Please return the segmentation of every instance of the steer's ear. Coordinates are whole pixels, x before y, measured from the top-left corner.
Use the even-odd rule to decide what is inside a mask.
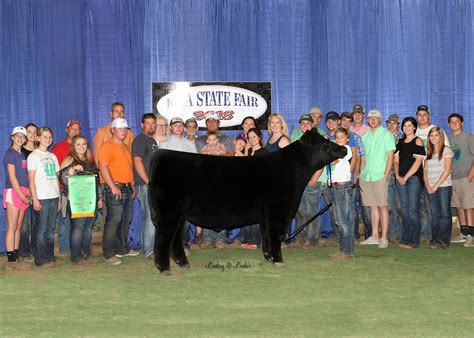
[[[318,128],[312,128],[304,133],[300,139],[303,144],[307,146],[314,145],[320,142],[321,139],[323,138],[319,133],[317,129]]]

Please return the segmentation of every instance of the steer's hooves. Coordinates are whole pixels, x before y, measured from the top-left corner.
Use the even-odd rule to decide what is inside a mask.
[[[274,262],[274,266],[277,267],[283,267],[284,265],[284,263],[282,262]]]
[[[160,275],[165,276],[169,276],[171,275],[170,270],[163,270],[165,271],[160,271]]]

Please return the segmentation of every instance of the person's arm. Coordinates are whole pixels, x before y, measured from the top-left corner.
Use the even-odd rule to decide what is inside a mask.
[[[393,165],[394,173],[396,181],[401,185],[404,185],[405,183],[402,177],[400,177],[399,172],[399,156],[398,156],[394,156]],[[396,153],[399,155],[399,151]]]
[[[387,156],[388,156],[385,170],[384,175],[385,179],[388,180],[389,180],[389,176],[391,169],[393,165],[394,152],[393,150],[389,150],[388,152],[387,150]]]
[[[472,182],[474,175],[474,161],[472,161],[471,164],[471,168],[467,176],[466,177],[468,181],[468,182]]]
[[[37,196],[35,181],[36,170],[28,170],[28,175],[30,190],[31,197],[33,202],[33,206],[34,210],[39,211],[41,210],[41,204]]]
[[[356,166],[357,160],[358,162],[357,147],[355,146],[351,148],[351,150],[353,155],[351,159],[350,166],[350,172],[353,173],[355,172]]]
[[[317,184],[317,182],[321,175],[323,170],[324,170],[324,167],[320,169],[316,171],[315,171],[307,185],[307,186],[311,187],[315,187]]]
[[[281,148],[283,148],[290,144],[290,141],[288,137],[286,136],[285,136],[281,138],[278,145]]]
[[[99,160],[99,166],[102,177],[111,190],[112,194],[115,196],[116,200],[122,199],[121,198],[121,191],[115,184],[113,180],[110,172],[106,163],[105,163],[101,160]]]
[[[9,163],[7,166],[8,175],[11,183],[12,187],[21,199],[23,203],[27,204],[30,202],[30,198],[24,195],[19,182],[16,175],[16,170],[15,165]]]
[[[442,174],[435,183],[432,187],[433,192],[435,192],[439,187],[447,178],[450,174],[451,173],[452,161],[452,157],[445,157],[444,159],[445,161],[444,166],[444,170]]]
[[[142,158],[138,156],[134,156],[133,158],[133,162],[135,169],[142,180],[147,184],[149,183],[149,177],[144,166]]]

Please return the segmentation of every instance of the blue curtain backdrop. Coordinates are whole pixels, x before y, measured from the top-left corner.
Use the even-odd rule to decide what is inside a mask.
[[[465,129],[473,131],[472,111],[474,107],[474,51],[473,2],[467,0],[201,0],[1,0],[0,8],[0,111],[2,122],[0,126],[0,154],[9,146],[9,133],[14,126],[32,122],[53,127],[55,140],[64,138],[66,121],[72,118],[81,119],[85,135],[93,138],[96,128],[108,122],[111,102],[122,101],[126,106],[126,114],[134,132],[139,132],[140,115],[151,110],[151,81],[271,81],[273,87],[272,110],[282,112],[291,128],[297,125],[298,116],[317,104],[324,110],[349,110],[354,103],[362,103],[368,108],[380,108],[386,118],[392,112],[402,116],[413,115],[418,104],[429,104],[433,122],[446,129],[448,114],[457,112],[465,115]],[[3,210],[0,210],[0,247],[3,247],[5,220]],[[0,179],[4,182],[4,173],[2,169]]]

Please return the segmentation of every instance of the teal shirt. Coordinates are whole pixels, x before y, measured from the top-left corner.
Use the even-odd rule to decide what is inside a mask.
[[[303,133],[300,128],[297,128],[292,131],[290,139],[292,143],[300,139],[303,134]],[[326,135],[325,131],[318,127],[317,128],[318,132],[321,136],[325,136]]]
[[[360,178],[365,182],[381,180],[384,176],[388,158],[387,152],[391,150],[393,151],[396,149],[393,135],[386,129],[380,126],[373,135],[370,129],[361,137],[365,153],[365,164],[361,171]]]

